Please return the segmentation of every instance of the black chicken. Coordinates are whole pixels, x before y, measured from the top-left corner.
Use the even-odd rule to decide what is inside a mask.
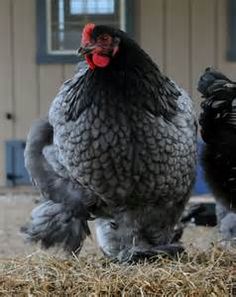
[[[29,240],[41,242],[46,247],[61,243],[66,250],[75,250],[81,247],[84,237],[90,233],[86,221],[95,218],[98,243],[105,254],[121,261],[133,260],[154,255],[159,252],[175,254],[183,249],[173,242],[175,236],[174,227],[178,222],[190,195],[195,176],[196,134],[196,123],[191,100],[187,94],[172,81],[162,74],[147,54],[132,40],[124,32],[110,27],[89,24],[84,27],[81,47],[78,52],[85,57],[86,65],[79,63],[79,72],[70,80],[64,84],[51,106],[49,113],[49,121],[39,121],[32,129],[28,139],[25,153],[26,165],[33,179],[41,191],[45,201],[32,211],[32,219],[24,229]]]
[[[236,236],[236,214],[232,213],[236,211],[236,123],[236,84],[221,73],[208,67],[205,72],[201,77],[198,86],[198,90],[203,94],[204,100],[201,105],[203,111],[200,116],[201,134],[205,144],[202,156],[202,161],[206,178],[218,202],[217,209],[217,216],[219,225],[223,238],[227,240]]]
[[[232,210],[236,210],[236,134],[236,84],[227,78],[227,77],[213,69],[207,68],[205,72],[201,77],[198,85],[198,89],[203,95],[205,99],[201,105],[203,111],[200,116],[201,134],[203,139],[206,144],[204,148],[202,159],[207,181],[211,187],[216,197],[227,207]]]

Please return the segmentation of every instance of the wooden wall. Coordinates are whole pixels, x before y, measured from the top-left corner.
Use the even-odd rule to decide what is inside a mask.
[[[200,74],[209,65],[216,66],[227,74],[236,77],[236,63],[226,62],[227,21],[226,4],[228,0],[136,0],[136,33],[136,38],[158,64],[160,68],[190,92],[196,103],[197,111],[200,100],[195,87]],[[0,184],[4,184],[4,142],[8,139],[25,139],[29,128],[34,118],[45,114],[52,99],[55,95],[60,85],[64,80],[73,74],[74,65],[36,65],[35,60],[36,51],[35,18],[35,0],[0,0],[0,125]],[[13,115],[13,121],[6,118],[7,112]]]
[[[228,36],[227,29],[227,0],[147,0],[137,0],[140,2],[139,17],[139,39],[144,49],[146,49],[166,74],[170,76],[186,89],[188,90],[193,97],[196,104],[196,109],[199,113],[199,107],[200,97],[196,89],[197,82],[200,75],[207,66],[214,66],[235,78],[236,76],[236,63],[226,61],[227,40]]]

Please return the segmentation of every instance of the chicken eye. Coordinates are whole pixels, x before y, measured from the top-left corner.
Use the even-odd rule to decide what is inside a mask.
[[[119,229],[118,228],[118,224],[114,221],[111,221],[110,223],[110,227],[115,230]]]

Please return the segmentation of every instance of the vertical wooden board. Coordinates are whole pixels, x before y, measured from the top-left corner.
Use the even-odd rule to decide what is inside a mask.
[[[5,185],[5,153],[4,146],[5,140],[9,139],[13,137],[13,122],[6,119],[6,113],[12,113],[13,109],[12,98],[12,90],[13,86],[12,77],[12,49],[11,34],[12,29],[11,25],[12,21],[11,14],[11,0],[0,0],[0,38],[1,42],[0,59],[0,119],[0,185]]]
[[[76,64],[67,64],[65,65],[64,66],[64,81],[71,78],[74,74],[76,69]]]
[[[229,38],[228,33],[227,23],[228,19],[227,2],[227,0],[217,0],[217,12],[218,26],[217,47],[218,49],[217,54],[218,68],[228,76],[235,80],[236,76],[236,62],[228,61],[226,56],[227,54],[227,38]]]
[[[165,49],[166,61],[166,69],[167,75],[174,79],[177,83],[189,91],[190,89],[190,73],[189,64],[190,56],[189,52],[190,38],[189,39],[190,33],[190,23],[189,21],[190,17],[189,12],[190,4],[189,4],[191,0],[165,0],[166,10],[166,18],[165,22],[166,26],[166,37],[165,35],[166,41]]]
[[[140,43],[143,49],[148,52],[154,61],[159,65],[160,69],[163,69],[164,61],[163,63],[164,58],[163,45],[164,34],[163,21],[163,16],[164,0],[140,0],[140,18],[139,22],[140,32]]]
[[[15,137],[25,139],[29,128],[33,120],[38,116],[37,99],[37,74],[35,60],[35,55],[36,51],[35,44],[36,44],[35,40],[36,36],[35,31],[35,1],[29,0],[13,0],[13,28],[14,64],[14,91],[15,99],[14,97],[15,109]]]
[[[214,0],[191,0],[191,24],[192,22],[191,30],[192,28],[191,37],[191,58],[190,62],[191,72],[191,82],[192,94],[197,112],[198,114],[200,110],[200,94],[197,90],[197,84],[200,76],[204,71],[206,67],[211,66],[216,66],[217,61],[216,32],[216,22],[217,2]]]
[[[140,45],[141,24],[140,25],[141,13],[141,1],[144,1],[142,0],[136,0],[132,2],[134,3],[134,5],[132,13],[133,23],[133,37]]]
[[[40,106],[40,116],[42,116],[47,115],[50,104],[58,92],[61,85],[64,80],[63,67],[63,65],[40,65],[39,68],[39,98]]]

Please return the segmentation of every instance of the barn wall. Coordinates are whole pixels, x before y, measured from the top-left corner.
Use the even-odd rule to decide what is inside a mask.
[[[170,76],[191,93],[194,99],[197,112],[199,112],[199,107],[200,97],[196,89],[197,82],[200,75],[208,65],[216,66],[227,74],[236,77],[236,63],[230,62],[226,60],[227,41],[227,0],[147,0],[138,0],[141,8],[139,11],[139,38],[143,48],[147,50],[165,73]]]
[[[147,52],[151,55],[160,67],[164,71],[190,92],[196,103],[197,111],[200,102],[199,95],[196,90],[196,83],[201,72],[209,65],[214,65],[229,75],[236,77],[236,63],[226,61],[227,21],[226,4],[228,0],[136,0],[136,38]],[[0,127],[0,185],[5,184],[4,177],[4,142],[8,139],[25,139],[28,130],[34,118],[45,114],[52,99],[55,95],[61,83],[73,73],[74,65],[36,65],[35,60],[36,51],[35,18],[35,0],[0,0]],[[12,115],[14,119],[7,119],[7,113]]]

